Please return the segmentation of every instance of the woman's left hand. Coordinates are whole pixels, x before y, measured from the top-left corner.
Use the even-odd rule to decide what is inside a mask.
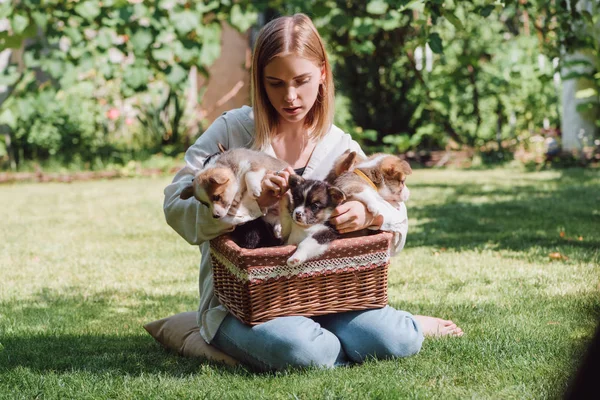
[[[294,170],[289,166],[286,168],[276,172],[269,172],[265,174],[261,183],[262,189],[261,194],[257,201],[261,209],[274,205],[289,188],[288,182],[290,174],[294,174]]]
[[[344,203],[335,208],[329,220],[341,234],[361,230],[373,225],[378,225],[380,226],[383,221],[381,216],[374,218],[373,216],[362,202],[352,200]]]

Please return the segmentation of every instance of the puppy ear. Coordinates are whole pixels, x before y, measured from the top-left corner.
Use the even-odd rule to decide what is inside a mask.
[[[338,176],[345,172],[350,171],[355,164],[356,162],[357,157],[357,153],[355,151],[351,151],[351,153],[348,149],[344,154],[348,154],[347,155],[343,161],[337,166],[336,173]]]
[[[193,185],[190,184],[184,188],[180,194],[180,199],[186,200],[193,196],[194,192],[193,189]]]
[[[290,175],[288,182],[289,187],[292,188],[297,186],[301,184],[306,180],[299,175],[297,175],[293,174],[295,175]]]
[[[229,180],[230,179],[226,177],[221,175],[216,175],[209,177],[209,183],[212,185],[222,185],[228,182]]]
[[[409,164],[405,161],[396,157],[389,157],[382,162],[381,169],[385,175],[394,178],[403,179],[405,175],[408,175],[412,173],[412,170]]]
[[[224,146],[224,145],[219,142],[218,143],[218,147],[221,153],[223,153],[227,151],[227,150]]]
[[[382,182],[383,180],[383,175],[382,171],[376,168],[371,170],[371,175],[370,177],[373,183],[378,184]]]
[[[412,174],[412,169],[407,161],[403,160],[401,160],[400,163],[400,168],[402,172],[406,175],[408,175]]]
[[[334,205],[338,205],[342,203],[346,200],[346,196],[344,192],[338,188],[331,185],[328,189],[328,193]]]

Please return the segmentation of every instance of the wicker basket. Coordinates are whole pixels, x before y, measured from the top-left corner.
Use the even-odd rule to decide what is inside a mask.
[[[215,292],[219,300],[233,315],[246,324],[255,325],[280,316],[313,316],[348,311],[384,307],[387,303],[387,273],[390,257],[390,246],[392,234],[385,232],[378,232],[371,235],[352,238],[345,238],[334,241],[326,253],[295,268],[287,266],[286,261],[293,253],[297,247],[292,245],[254,249],[241,248],[227,235],[211,240],[211,254],[213,267]]]

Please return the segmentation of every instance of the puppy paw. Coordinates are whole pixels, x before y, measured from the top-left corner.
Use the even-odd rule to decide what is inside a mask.
[[[258,199],[260,196],[262,192],[262,190],[261,186],[255,187],[257,186],[251,186],[253,187],[249,187],[251,193],[254,199]]]
[[[381,214],[379,207],[377,207],[373,205],[367,205],[367,207],[368,211],[373,215],[373,217],[379,216],[377,215]]]
[[[236,206],[240,203],[242,198],[242,194],[241,192],[237,192],[233,200],[232,205],[232,206]]]
[[[293,267],[294,267],[298,266],[304,262],[304,258],[303,260],[301,257],[294,255],[292,255],[287,261],[287,265]]]
[[[281,224],[277,224],[273,226],[273,231],[275,238],[280,239],[282,239],[283,235],[282,234],[282,226]]]

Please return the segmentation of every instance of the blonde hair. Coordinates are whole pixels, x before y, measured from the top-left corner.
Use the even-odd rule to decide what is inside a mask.
[[[324,44],[317,30],[309,17],[304,14],[296,14],[292,16],[280,17],[271,21],[262,28],[257,38],[252,61],[252,84],[251,88],[255,127],[255,136],[253,148],[263,150],[268,146],[272,137],[275,133],[277,127],[279,115],[268,99],[264,83],[264,67],[276,57],[291,54],[301,57],[313,62],[324,71],[324,81],[319,86],[317,98],[313,106],[306,116],[305,123],[311,137],[319,141],[330,129],[333,122],[334,102],[334,87],[331,67],[328,60]]]

